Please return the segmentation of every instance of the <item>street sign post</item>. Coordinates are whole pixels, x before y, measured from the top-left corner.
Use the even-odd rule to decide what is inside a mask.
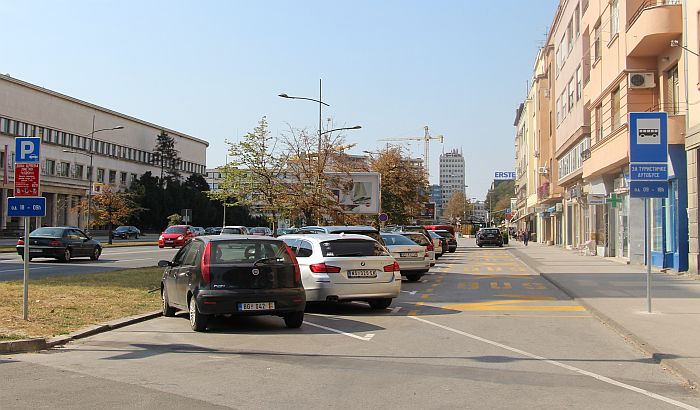
[[[631,198],[643,198],[645,207],[646,247],[647,285],[647,311],[651,313],[651,235],[652,208],[650,202],[650,198],[666,198],[668,194],[668,144],[667,127],[668,117],[666,112],[634,112],[629,114],[630,143],[629,192]]]
[[[192,209],[182,209],[182,221],[187,224],[191,222],[192,222]]]
[[[14,197],[8,198],[8,216],[14,216],[23,217],[24,221],[23,275],[23,319],[28,321],[28,291],[29,269],[29,217],[45,216],[46,206],[45,198],[39,197],[40,175],[39,170],[41,141],[41,137],[16,137],[15,142],[15,162]]]

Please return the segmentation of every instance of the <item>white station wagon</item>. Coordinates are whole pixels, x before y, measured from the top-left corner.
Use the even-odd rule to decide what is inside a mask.
[[[365,301],[374,309],[384,309],[390,306],[392,299],[399,297],[401,285],[401,274],[398,263],[380,243],[365,235],[347,234],[315,234],[313,235],[285,235],[280,237],[295,253],[301,271],[302,281],[305,289],[307,302],[322,301]]]

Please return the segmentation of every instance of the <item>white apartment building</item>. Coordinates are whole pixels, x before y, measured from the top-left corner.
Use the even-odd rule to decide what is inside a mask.
[[[465,193],[465,162],[462,153],[458,149],[454,149],[449,152],[441,154],[439,160],[439,179],[442,196],[442,204],[437,204],[444,208],[454,193],[459,192]]]
[[[149,170],[155,176],[160,176],[160,169],[152,157],[157,135],[163,130],[175,139],[175,146],[182,160],[178,167],[185,178],[194,173],[204,174],[208,142],[161,126],[120,113],[4,75],[0,75],[0,168],[3,173],[3,183],[0,192],[0,230],[10,233],[19,228],[21,218],[7,218],[7,198],[13,195],[14,181],[14,137],[42,137],[41,160],[41,195],[47,198],[47,216],[32,221],[32,225],[73,225],[84,227],[87,217],[77,209],[79,203],[88,196],[91,180],[94,187],[110,185],[117,189],[124,189],[135,179]]]

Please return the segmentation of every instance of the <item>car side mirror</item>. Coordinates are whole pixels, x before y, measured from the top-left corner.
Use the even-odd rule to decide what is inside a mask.
[[[173,264],[171,261],[165,260],[160,260],[158,263],[158,267],[162,267],[161,268],[173,266]]]

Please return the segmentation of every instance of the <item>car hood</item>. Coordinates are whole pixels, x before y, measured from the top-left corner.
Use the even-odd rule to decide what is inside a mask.
[[[160,235],[164,238],[176,238],[180,236],[183,236],[184,238],[185,234],[183,233],[163,233]]]

